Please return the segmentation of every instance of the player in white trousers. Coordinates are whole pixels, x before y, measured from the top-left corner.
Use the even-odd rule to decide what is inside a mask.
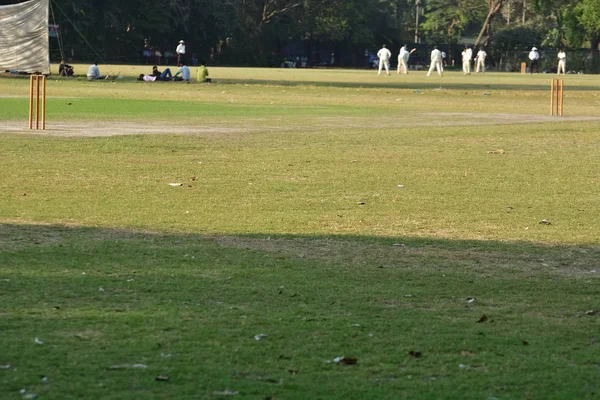
[[[439,51],[436,45],[431,53],[430,60],[430,67],[427,76],[430,76],[431,72],[435,69],[437,69],[438,74],[442,77],[443,68],[441,64],[442,63],[442,59],[440,49]]]
[[[464,75],[471,74],[471,69],[472,51],[469,47],[465,47],[465,48],[461,54],[462,56],[462,67]]]
[[[408,61],[411,53],[412,54],[415,50],[416,52],[416,48],[414,48],[409,51],[407,49],[407,45],[404,45],[400,50],[398,57],[398,64],[397,73],[408,74]]]
[[[485,60],[487,56],[487,54],[483,48],[482,46],[478,52],[475,59],[476,63],[476,73],[483,72],[484,74],[485,70]]]
[[[387,75],[390,75],[389,68],[389,62],[391,58],[391,53],[389,49],[387,49],[385,43],[379,51],[378,51],[377,55],[379,59],[379,64],[378,75],[380,75],[382,71],[382,68],[385,67]]]
[[[561,74],[562,71],[563,76],[566,72],[566,54],[563,49],[561,49],[558,54],[558,63],[557,74]]]

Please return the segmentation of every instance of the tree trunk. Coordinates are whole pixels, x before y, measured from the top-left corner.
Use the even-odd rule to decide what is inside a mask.
[[[475,42],[474,47],[477,47],[480,43],[485,33],[489,28],[491,18],[498,12],[502,5],[503,0],[488,0],[489,10],[481,30]]]

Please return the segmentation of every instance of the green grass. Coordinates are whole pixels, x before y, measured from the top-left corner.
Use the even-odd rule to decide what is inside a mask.
[[[30,135],[13,131],[27,112],[27,80],[0,79],[0,130],[3,153],[0,186],[0,366],[0,398],[22,398],[21,389],[45,399],[205,399],[232,398],[221,391],[239,392],[233,398],[268,399],[448,399],[594,399],[600,375],[599,250],[597,122],[582,119],[597,114],[598,86],[593,76],[566,76],[566,112],[573,119],[523,123],[548,112],[548,92],[542,89],[550,77],[495,74],[466,77],[453,73],[431,82],[422,75],[378,77],[371,71],[304,71],[210,68],[216,85],[145,84],[132,81],[140,67],[132,67],[128,76],[116,83],[55,79],[48,81],[48,126],[59,124],[119,130],[119,121],[164,128],[164,134],[87,137]],[[337,356],[357,358],[357,366],[329,362]],[[143,363],[147,368],[112,368]],[[155,381],[159,375],[170,376],[167,382]]]

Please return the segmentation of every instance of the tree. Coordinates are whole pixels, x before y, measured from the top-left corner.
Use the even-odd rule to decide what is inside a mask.
[[[474,45],[477,46],[479,45],[483,37],[483,35],[487,33],[489,41],[490,31],[490,26],[491,20],[501,8],[504,0],[488,0],[488,12],[482,27]]]
[[[465,30],[482,20],[484,18],[486,6],[486,0],[430,0],[427,5],[426,10],[426,17],[425,21],[422,25],[422,29],[426,32],[428,38],[436,42],[451,43],[456,43],[463,35]]]

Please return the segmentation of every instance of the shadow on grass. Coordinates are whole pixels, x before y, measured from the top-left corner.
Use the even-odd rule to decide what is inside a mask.
[[[44,398],[114,398],[114,393],[127,393],[127,398],[222,398],[236,392],[245,398],[395,399],[400,392],[411,398],[481,398],[481,392],[492,397],[520,398],[523,393],[535,393],[536,398],[593,398],[596,389],[599,320],[592,307],[597,306],[599,248],[521,243],[378,237],[265,235],[226,236],[51,225],[0,224],[0,366],[0,398],[18,398],[21,387]],[[342,355],[350,359],[346,365],[331,360]]]
[[[496,90],[511,91],[549,91],[549,82],[554,76],[548,75],[548,81],[532,84],[494,83],[490,84],[484,83],[457,83],[450,80],[437,77],[423,77],[423,81],[415,82],[391,81],[383,77],[381,83],[356,82],[306,81],[299,81],[247,79],[218,79],[216,83],[225,84],[271,85],[278,86],[287,86],[291,87],[298,86],[334,87],[345,88],[394,89],[437,89],[441,88],[445,89],[479,91],[492,91]],[[600,85],[591,86],[573,84],[567,83],[566,90],[581,91],[600,91]]]

